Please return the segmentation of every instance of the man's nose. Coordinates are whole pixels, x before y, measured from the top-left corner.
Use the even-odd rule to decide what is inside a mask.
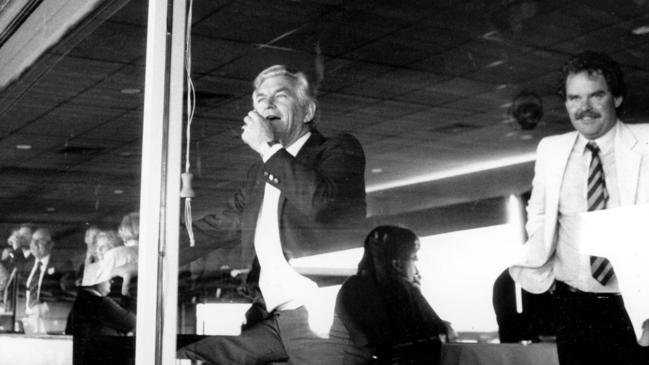
[[[273,109],[275,108],[274,97],[272,96],[270,96],[263,100],[263,101],[261,105],[263,109]]]

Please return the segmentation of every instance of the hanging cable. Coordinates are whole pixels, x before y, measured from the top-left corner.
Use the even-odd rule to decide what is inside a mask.
[[[186,111],[187,115],[186,136],[185,172],[181,174],[181,190],[180,194],[181,198],[185,199],[184,210],[184,217],[185,225],[189,238],[191,248],[195,245],[195,241],[192,224],[193,220],[192,215],[191,201],[195,194],[192,188],[192,180],[193,176],[190,172],[190,165],[191,127],[195,109],[195,89],[191,77],[191,30],[192,18],[193,0],[189,0],[189,6],[185,34],[186,37],[185,42],[186,46],[185,51],[186,87]]]

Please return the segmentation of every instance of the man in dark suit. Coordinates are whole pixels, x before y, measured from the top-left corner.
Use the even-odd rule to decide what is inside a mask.
[[[26,309],[27,321],[23,321],[25,331],[38,333],[49,332],[63,332],[67,315],[73,298],[71,294],[74,289],[74,270],[68,260],[57,261],[52,254],[54,243],[50,231],[44,228],[40,228],[33,232],[31,243],[31,249],[34,260],[29,270],[25,284],[26,288]]]
[[[27,224],[23,224],[13,230],[11,235],[7,241],[10,247],[4,249],[2,253],[2,258],[1,262],[10,273],[14,268],[22,274],[32,258],[30,247],[31,237],[33,229]]]
[[[233,237],[227,233],[238,231],[243,261],[255,261],[248,281],[257,284],[261,294],[248,312],[246,326],[240,336],[209,338],[185,347],[179,351],[179,356],[220,364],[257,364],[287,360],[295,364],[342,364],[341,344],[346,343],[344,338],[321,339],[309,328],[307,303],[315,296],[316,283],[294,271],[286,259],[338,248],[346,244],[360,242],[364,233],[363,223],[366,211],[364,177],[365,158],[362,148],[353,136],[347,134],[327,139],[314,128],[317,105],[311,86],[303,73],[290,71],[283,66],[273,66],[259,73],[254,83],[253,108],[244,119],[241,138],[261,158],[249,171],[245,185],[235,194],[229,208],[219,214],[207,216],[194,224],[199,246],[201,240],[222,240]]]
[[[1,265],[6,269],[7,278],[2,295],[2,299],[5,312],[11,312],[15,315],[11,317],[4,317],[2,326],[6,328],[10,328],[18,331],[22,331],[21,323],[9,323],[13,317],[21,319],[24,315],[25,303],[25,284],[26,278],[33,263],[33,256],[30,249],[31,238],[33,229],[30,224],[22,224],[14,229],[7,241],[10,247],[6,248],[2,251]]]

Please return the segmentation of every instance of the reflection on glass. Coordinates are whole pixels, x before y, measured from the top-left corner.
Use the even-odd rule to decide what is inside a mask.
[[[90,11],[79,20],[67,15],[64,23],[59,21],[63,13],[41,13],[49,4],[34,8],[33,16],[43,19],[40,24],[67,24],[68,29],[49,29],[67,35],[48,48],[28,69],[0,91],[0,147],[3,153],[3,202],[0,206],[0,234],[2,238],[0,269],[0,331],[22,335],[11,337],[16,345],[8,345],[9,335],[0,334],[0,363],[10,360],[27,364],[37,360],[33,352],[35,346],[54,357],[45,361],[72,364],[74,347],[74,363],[100,363],[98,359],[89,360],[82,355],[84,348],[107,348],[123,358],[132,357],[136,297],[137,237],[138,222],[133,220],[121,225],[124,216],[139,209],[139,186],[144,69],[146,4],[119,2],[87,2],[75,15]],[[20,28],[15,35],[27,44],[33,35]],[[106,356],[92,350],[94,356],[111,359]]]
[[[555,98],[555,74],[565,55],[589,47],[607,49],[617,44],[615,56],[630,72],[628,84],[646,85],[646,38],[629,28],[648,9],[646,0],[606,4],[547,4],[536,0],[499,2],[383,2],[234,0],[194,2],[191,11],[191,75],[196,91],[195,116],[187,146],[194,182],[193,214],[197,221],[216,213],[231,215],[230,199],[246,182],[250,166],[262,160],[241,138],[243,119],[253,108],[253,80],[261,70],[279,63],[304,71],[316,89],[318,129],[326,137],[348,132],[359,141],[365,156],[364,182],[367,189],[367,224],[364,233],[380,224],[400,224],[411,228],[423,238],[419,264],[424,280],[423,292],[443,318],[449,318],[458,331],[493,334],[496,325],[490,309],[492,280],[505,266],[504,254],[519,235],[503,227],[505,203],[499,201],[484,209],[476,209],[478,202],[529,188],[535,148],[541,137],[570,130],[561,101]],[[102,284],[109,270],[112,283],[110,298],[127,310],[135,306],[138,246],[119,229],[124,216],[139,209],[139,199],[147,1],[94,1],[96,9],[61,34],[60,42],[42,47],[28,47],[29,34],[14,38],[9,28],[0,35],[0,51],[5,52],[10,45],[44,53],[26,69],[0,68],[13,75],[0,91],[0,200],[0,302],[0,331],[58,335],[64,333],[80,288]],[[241,315],[259,293],[250,290],[251,252],[241,252],[241,240],[256,235],[254,222],[224,226],[222,222],[210,222],[222,228],[216,235],[199,237],[195,256],[181,262],[178,303],[178,333],[182,335],[240,333]],[[337,287],[354,271],[361,239],[341,240],[286,253],[292,267],[319,286],[322,303],[332,303]],[[534,129],[524,130],[516,123],[516,97],[525,89],[542,100],[543,116]],[[625,102],[625,122],[646,121],[645,105],[630,96]],[[482,262],[467,263],[466,252],[489,258],[482,276],[474,272]],[[321,253],[332,253],[331,259],[312,264],[305,263]],[[323,310],[318,333],[330,323],[329,310]],[[37,18],[44,24],[56,17],[53,11]],[[185,232],[180,232],[181,258],[186,252]],[[30,246],[48,258],[38,264]],[[319,235],[332,239],[339,232],[324,229]],[[470,298],[471,309],[456,298]],[[118,330],[131,340],[129,327]],[[488,278],[483,285],[472,277]],[[176,245],[176,236],[164,243]]]

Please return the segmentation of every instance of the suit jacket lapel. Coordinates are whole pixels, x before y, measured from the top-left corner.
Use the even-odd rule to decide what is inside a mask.
[[[303,164],[309,165],[309,166],[313,164],[313,160],[317,154],[318,147],[325,141],[325,137],[316,130],[311,130],[311,135],[304,144],[295,157],[297,161]],[[284,193],[280,191],[279,203],[277,209],[278,223],[280,227],[280,235],[282,235],[282,222],[283,211],[286,203],[286,199]],[[263,196],[263,189],[262,194]]]
[[[314,129],[315,130],[311,130],[311,136],[307,140],[300,150],[296,156],[297,160],[311,165],[311,161],[316,154],[315,152],[324,141],[324,136]]]
[[[311,130],[311,135],[304,144],[295,157],[297,161],[301,163],[309,166],[313,165],[313,159],[316,157],[319,146],[324,142],[325,138],[322,134],[320,134],[316,129]],[[285,202],[285,198],[283,192],[281,192],[278,208],[278,217],[281,217],[282,209]]]
[[[621,122],[618,122],[615,143],[615,155],[618,185],[620,197],[620,202],[622,206],[635,204],[636,196],[638,185],[641,162],[641,155],[634,150],[637,140],[629,128]]]

